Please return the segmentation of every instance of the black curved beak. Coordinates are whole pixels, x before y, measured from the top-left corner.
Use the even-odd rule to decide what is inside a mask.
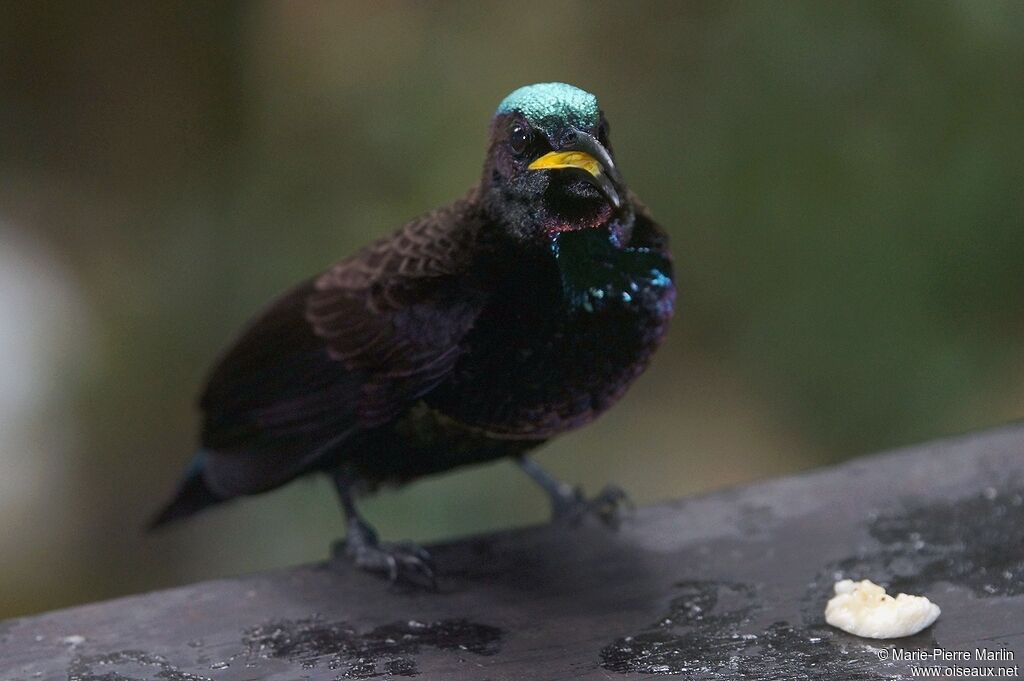
[[[604,195],[615,210],[619,211],[623,207],[624,186],[621,176],[608,152],[595,137],[578,129],[573,131],[572,141],[562,145],[556,150],[543,155],[535,160],[527,168],[531,170],[566,170],[577,174],[594,186]]]

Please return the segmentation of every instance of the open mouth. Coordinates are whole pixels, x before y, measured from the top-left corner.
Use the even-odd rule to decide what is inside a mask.
[[[598,188],[586,180],[568,175],[553,175],[548,190],[552,197],[561,196],[571,201],[605,201],[605,197]]]
[[[600,190],[591,183],[583,179],[566,174],[554,173],[551,177],[550,184],[545,192],[544,203],[555,220],[569,224],[577,224],[584,227],[602,222],[611,214],[612,207]]]
[[[593,136],[578,130],[574,130],[570,144],[564,144],[558,149],[547,153],[534,160],[528,167],[531,170],[546,172],[552,174],[554,186],[557,176],[562,176],[570,180],[566,187],[573,187],[576,182],[584,182],[597,192],[617,211],[623,208],[623,187],[621,178],[609,153]],[[580,196],[585,196],[582,188],[568,190],[569,193],[575,192]]]

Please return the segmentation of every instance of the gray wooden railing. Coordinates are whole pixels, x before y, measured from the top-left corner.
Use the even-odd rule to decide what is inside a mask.
[[[668,675],[699,679],[911,679],[915,668],[1013,667],[1024,657],[1024,426],[1017,425],[862,458],[837,467],[638,510],[616,534],[598,527],[538,527],[463,540],[432,548],[442,575],[439,593],[396,587],[344,565],[327,563],[187,586],[0,623],[0,680],[68,679],[82,681],[403,678],[459,680],[578,679],[632,679]],[[836,578],[870,578],[895,590],[928,595],[944,612],[934,626],[910,638],[887,642],[861,640],[825,625],[822,610]],[[908,659],[939,649],[969,660]],[[982,661],[975,649],[991,651],[998,659]]]

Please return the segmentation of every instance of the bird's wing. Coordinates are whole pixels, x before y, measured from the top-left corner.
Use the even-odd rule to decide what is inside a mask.
[[[450,229],[457,217],[445,211],[414,222],[389,239],[378,241],[350,260],[342,262],[318,278],[306,305],[306,318],[318,337],[325,343],[329,356],[352,372],[365,376],[357,398],[356,415],[361,427],[378,426],[391,420],[399,411],[437,385],[453,367],[461,352],[460,342],[479,314],[483,298],[472,290],[463,275],[474,247],[475,229]]]
[[[443,380],[461,353],[460,341],[477,316],[483,301],[465,281],[477,228],[468,207],[463,202],[413,221],[391,236],[378,241],[280,298],[248,329],[214,369],[200,403],[204,414],[203,445],[207,452],[207,479],[220,494],[233,496],[272,487],[301,472],[317,457],[357,432],[383,425]]]

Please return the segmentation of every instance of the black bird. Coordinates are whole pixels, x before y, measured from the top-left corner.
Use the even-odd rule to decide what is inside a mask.
[[[434,580],[429,555],[413,544],[383,544],[355,508],[354,498],[383,484],[400,484],[418,477],[501,457],[513,457],[550,495],[555,517],[576,517],[591,511],[612,519],[625,495],[612,486],[591,500],[545,473],[526,454],[556,435],[586,424],[614,404],[644,369],[665,334],[676,294],[666,235],[626,187],[613,159],[607,122],[593,94],[560,82],[520,87],[501,102],[493,118],[482,180],[463,198],[420,217],[283,295],[249,326],[213,369],[200,402],[203,418],[200,451],[173,500],[152,522],[155,527],[232,498],[264,492],[315,470],[332,475],[347,522],[346,551],[361,568],[401,577]]]

